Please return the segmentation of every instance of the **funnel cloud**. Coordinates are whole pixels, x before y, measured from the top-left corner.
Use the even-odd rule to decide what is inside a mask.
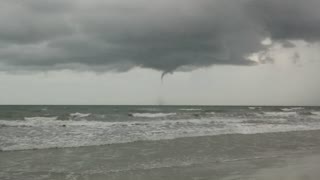
[[[268,37],[274,43],[281,43],[285,49],[293,46],[292,41],[300,40],[309,43],[317,43],[320,39],[320,0],[314,0],[220,0],[174,0],[151,1],[147,0],[93,0],[89,1],[61,0],[52,1],[32,0],[27,1],[11,0],[2,0],[0,8],[0,70],[9,72],[14,71],[43,71],[65,69],[102,72],[107,71],[127,71],[134,67],[149,68],[163,72],[162,76],[175,71],[188,71],[198,68],[214,65],[225,65],[248,66],[264,63],[265,59],[261,61],[254,61],[248,58],[252,53],[267,52],[271,45],[260,43]]]

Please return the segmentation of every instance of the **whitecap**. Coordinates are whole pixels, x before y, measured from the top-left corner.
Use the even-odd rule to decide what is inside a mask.
[[[281,110],[285,112],[296,111],[305,109],[302,107],[295,107],[293,108],[282,108]]]
[[[297,114],[297,112],[264,112],[264,115],[267,116],[279,117],[283,117],[296,116]]]
[[[320,111],[313,111],[312,114],[320,116]]]
[[[319,119],[320,117],[320,111],[315,111],[311,112],[313,118]]]
[[[24,120],[29,121],[50,121],[55,120],[59,117],[53,116],[55,117],[24,117]]]
[[[91,115],[91,113],[81,113],[77,112],[75,113],[71,113],[70,116],[74,118],[82,118],[87,117]]]
[[[202,109],[197,108],[199,109],[193,108],[189,108],[185,109],[180,109],[178,110],[185,111],[202,111]]]
[[[173,116],[177,114],[178,113],[134,113],[130,114],[131,116],[136,117],[151,118],[158,118],[162,117]]]

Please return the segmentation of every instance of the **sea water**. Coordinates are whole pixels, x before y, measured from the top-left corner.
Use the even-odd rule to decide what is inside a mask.
[[[297,149],[305,150],[312,147],[318,147],[319,137],[313,134],[313,130],[320,130],[320,107],[294,107],[200,106],[0,106],[0,160],[0,179],[160,179],[197,179],[197,177],[220,177],[224,170],[217,170],[218,163],[246,159],[273,158]]]
[[[150,140],[154,141],[166,139],[171,139],[202,136],[211,136],[225,134],[249,134],[292,131],[311,130],[320,129],[320,109],[317,107],[245,107],[201,106],[0,106],[0,150],[5,151],[32,149],[61,148],[69,147],[92,146]]]

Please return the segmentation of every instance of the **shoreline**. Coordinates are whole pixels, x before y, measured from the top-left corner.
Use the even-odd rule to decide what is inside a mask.
[[[292,173],[282,173],[294,168],[297,175],[291,179],[302,176],[313,178],[318,177],[316,171],[308,172],[312,169],[317,168],[320,163],[320,130],[314,130],[312,131],[305,131],[274,133],[241,135],[235,134],[213,136],[182,138],[172,140],[150,141],[141,141],[123,144],[114,144],[99,146],[71,148],[63,148],[19,151],[8,151],[0,152],[0,179],[6,180],[16,179],[33,180],[41,176],[46,177],[42,179],[72,179],[71,175],[75,180],[89,179],[98,180],[103,179],[126,180],[124,179],[141,180],[161,180],[159,179],[172,180],[216,179],[220,180],[253,179],[262,180],[273,179],[277,180],[276,176],[283,177]],[[269,175],[274,175],[271,179]],[[278,178],[282,180],[286,178]]]
[[[187,139],[189,140],[198,139],[202,140],[203,139],[217,138],[217,139],[221,138],[232,137],[236,136],[238,138],[244,136],[254,136],[263,137],[283,134],[284,135],[289,134],[293,134],[297,135],[305,133],[305,134],[320,133],[320,129],[317,129],[313,130],[297,130],[293,131],[273,132],[260,133],[250,134],[235,133],[233,134],[223,134],[213,135],[199,136],[181,137],[169,139],[151,140],[140,140],[127,142],[113,143],[109,144],[91,145],[63,147],[58,147],[38,148],[22,149],[10,150],[6,150],[0,149],[0,153],[11,152],[35,151],[41,151],[52,150],[57,149],[55,150],[65,149],[92,148],[97,147],[112,146],[131,145],[129,144],[143,143],[141,144],[148,143],[152,143],[170,141],[177,141],[177,142],[186,140]]]

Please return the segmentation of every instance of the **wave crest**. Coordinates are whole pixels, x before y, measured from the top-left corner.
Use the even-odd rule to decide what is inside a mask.
[[[128,115],[135,117],[150,118],[158,118],[170,116],[174,116],[178,114],[176,113],[132,113]]]

